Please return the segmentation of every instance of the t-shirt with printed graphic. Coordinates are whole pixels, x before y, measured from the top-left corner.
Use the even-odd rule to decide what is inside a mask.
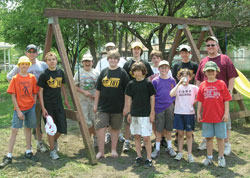
[[[173,78],[163,79],[162,78],[158,76],[159,77],[154,78],[152,82],[153,85],[156,91],[155,100],[155,113],[157,114],[165,110],[166,109],[174,102],[175,98],[176,97],[171,97],[170,94],[171,89],[175,87],[176,83],[174,79]]]
[[[201,102],[202,104],[203,111],[202,118],[201,122],[212,123],[217,123],[222,122],[222,119],[225,111],[224,102],[229,101],[233,98],[231,96],[224,81],[220,80],[215,81],[217,82],[211,82],[205,81],[201,83],[199,89],[197,99],[197,101]]]
[[[57,108],[62,108],[63,106],[62,102],[61,89],[62,84],[66,83],[65,82],[65,78],[64,73],[61,69],[57,69],[54,71],[52,71],[48,69],[46,69],[40,76],[38,80],[38,84],[37,85],[42,88],[43,88],[43,96],[44,104],[45,108],[51,107],[56,109]]]
[[[8,93],[11,94],[15,94],[16,96],[17,103],[20,110],[23,111],[30,109],[35,103],[34,97],[33,95],[38,93],[39,87],[38,88],[36,84],[37,82],[35,77],[33,74],[29,74],[26,76],[22,76],[19,74],[18,74],[13,77],[7,90]]]
[[[174,111],[175,114],[181,114],[190,115],[195,114],[194,106],[193,106],[195,102],[195,99],[198,93],[199,88],[195,85],[189,84],[187,86],[181,85],[178,88],[176,92],[175,108]]]
[[[124,105],[124,94],[127,84],[129,81],[129,77],[125,70],[119,67],[118,68],[114,70],[110,70],[109,68],[103,69],[98,78],[97,83],[97,87],[96,89],[100,91],[100,96],[98,104],[98,109],[97,107],[98,112],[115,113],[122,113]]]
[[[197,63],[193,62],[194,61],[189,61],[185,63],[185,62],[180,61],[180,62],[175,63],[172,69],[172,74],[176,81],[177,84],[179,81],[177,77],[179,72],[182,70],[180,69],[185,69],[185,68],[189,70],[191,74],[191,75],[195,75],[193,77],[195,77],[196,72],[197,72],[198,67]],[[189,82],[190,84],[194,84],[194,78],[193,79],[190,81]]]
[[[134,79],[129,82],[126,89],[125,94],[131,97],[132,98],[131,111],[130,110],[131,116],[138,117],[148,117],[150,114],[151,110],[150,97],[156,93],[154,87],[151,82],[147,79],[145,79],[141,81],[136,81],[136,79]]]
[[[131,71],[132,65],[136,62],[132,59],[128,60],[124,65],[123,68],[127,73],[129,76],[130,80],[133,80],[134,78],[134,76],[133,76]],[[146,78],[154,74],[149,63],[145,61],[141,60],[141,63],[142,61],[145,65],[147,70],[147,73]]]
[[[78,74],[78,70],[75,74],[74,77],[74,81],[75,85],[78,85],[80,89],[89,91],[93,97],[95,94],[96,88],[96,84],[98,76],[99,76],[99,72],[94,69],[92,69],[89,71],[84,70],[84,68],[81,68]],[[80,101],[88,100],[89,98],[90,97],[85,97],[85,95],[81,93],[78,92],[78,94]]]

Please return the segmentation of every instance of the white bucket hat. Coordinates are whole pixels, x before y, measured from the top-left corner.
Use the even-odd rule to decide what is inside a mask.
[[[46,122],[45,129],[46,133],[52,136],[54,136],[56,134],[57,130],[57,128],[54,122],[52,117],[49,115],[46,117]]]

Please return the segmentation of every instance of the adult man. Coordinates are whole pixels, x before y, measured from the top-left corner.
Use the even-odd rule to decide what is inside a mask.
[[[100,72],[104,69],[108,67],[109,67],[109,63],[108,62],[107,57],[103,57],[105,58],[100,59],[97,64],[95,68],[98,72]],[[106,51],[107,53],[111,50],[117,49],[116,48],[116,47],[114,43],[112,42],[108,42],[105,46]],[[123,58],[120,58],[118,65],[118,66],[122,68],[123,66],[126,62],[127,61]]]
[[[216,78],[225,82],[230,93],[232,95],[235,79],[238,75],[236,70],[231,60],[227,55],[221,54],[218,53],[219,47],[217,38],[213,36],[210,36],[206,38],[206,49],[208,53],[208,56],[201,60],[201,61],[198,68],[195,79],[197,80],[197,84],[199,87],[199,84],[203,81],[207,79],[203,72],[203,69],[207,61],[212,61],[216,63],[220,69],[220,71],[217,75]],[[228,156],[231,152],[231,146],[229,142],[231,126],[231,121],[229,117],[229,121],[227,123],[227,138],[224,140],[225,144],[224,154]],[[203,139],[203,141],[201,144],[198,148],[198,149],[202,150],[206,149],[206,143]]]
[[[47,68],[47,64],[45,62],[37,60],[38,53],[38,49],[35,44],[31,44],[27,46],[26,49],[25,55],[29,58],[30,62],[32,63],[28,70],[29,73],[34,74],[38,82],[38,79],[41,73]],[[37,151],[45,152],[48,150],[42,141],[41,122],[41,109],[40,104],[38,99],[37,98],[36,106],[36,110],[37,126],[36,130],[37,142]],[[19,74],[19,70],[20,70],[17,65],[7,74],[7,80],[10,81],[14,75],[15,76],[18,72]]]
[[[191,52],[191,48],[187,45],[181,45],[179,49],[180,55],[182,59],[180,62],[175,63],[172,69],[172,74],[176,81],[177,84],[179,81],[177,77],[179,71],[180,73],[181,69],[187,68],[190,71],[191,75],[195,75],[197,71],[198,67],[198,65],[194,62],[189,59]],[[189,82],[192,84],[194,84],[194,79],[193,79]]]
[[[129,76],[130,80],[133,80],[134,78],[133,73],[132,75],[131,69],[132,65],[136,62],[138,62],[140,61],[144,63],[147,69],[147,73],[145,77],[147,78],[148,77],[154,74],[149,63],[141,60],[141,56],[143,53],[143,46],[141,42],[134,42],[133,44],[132,42],[131,49],[133,57],[126,62],[123,67]],[[123,151],[126,152],[130,150],[130,141],[129,139],[131,135],[130,132],[130,126],[126,118],[125,123],[126,123],[125,132],[125,142],[123,147]],[[128,100],[128,98],[124,98],[127,100]]]

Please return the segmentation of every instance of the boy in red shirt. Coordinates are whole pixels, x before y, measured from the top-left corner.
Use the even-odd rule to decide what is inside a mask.
[[[197,99],[198,103],[197,114],[197,118],[198,122],[202,122],[202,136],[206,138],[207,158],[202,162],[206,166],[212,164],[213,154],[212,155],[213,145],[213,137],[216,136],[218,147],[219,156],[218,159],[218,167],[225,167],[226,165],[224,154],[224,140],[227,136],[226,129],[226,123],[228,119],[229,115],[229,101],[232,99],[230,94],[224,81],[216,79],[216,76],[220,69],[219,68],[216,63],[212,61],[208,61],[205,65],[203,71],[207,78],[207,80],[203,81],[200,85]],[[201,115],[201,110],[203,109],[202,118]]]
[[[14,105],[14,111],[12,123],[12,128],[10,140],[9,142],[8,153],[6,157],[4,157],[3,161],[0,165],[0,169],[4,167],[8,164],[12,163],[12,154],[14,147],[15,142],[19,127],[22,128],[24,121],[25,127],[25,136],[27,147],[25,154],[25,158],[35,160],[31,148],[31,128],[36,128],[36,120],[35,105],[38,91],[38,87],[36,85],[36,79],[34,75],[27,72],[29,67],[30,67],[31,63],[28,57],[24,56],[19,58],[18,65],[20,72],[13,77],[7,90],[7,91],[12,97],[12,101]]]

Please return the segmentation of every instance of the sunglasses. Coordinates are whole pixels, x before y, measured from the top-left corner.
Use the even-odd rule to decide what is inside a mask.
[[[36,51],[26,51],[29,53],[33,53],[34,54],[38,52]]]
[[[213,44],[207,44],[206,47],[215,47],[217,45]]]

